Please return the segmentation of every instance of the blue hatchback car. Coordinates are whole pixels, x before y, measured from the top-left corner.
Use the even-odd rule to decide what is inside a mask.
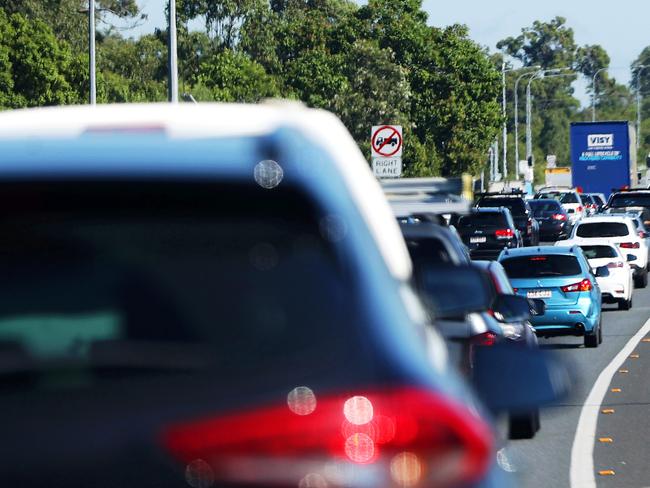
[[[584,336],[585,347],[597,347],[602,341],[601,294],[596,277],[579,246],[565,247],[540,246],[505,250],[499,255],[499,261],[503,266],[517,294],[531,298],[543,299],[546,304],[546,312],[542,315],[532,317],[531,323],[535,327],[537,335],[545,337],[560,335],[569,335]],[[599,268],[598,273],[608,273]]]

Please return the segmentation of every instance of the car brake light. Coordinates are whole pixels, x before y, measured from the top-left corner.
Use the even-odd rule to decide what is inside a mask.
[[[627,249],[638,249],[641,247],[640,246],[639,242],[633,242],[635,243],[629,242],[619,243],[619,247]]]
[[[645,238],[647,237],[647,233],[643,231],[638,231],[638,236],[641,238]]]
[[[567,218],[566,215],[562,214],[553,214],[552,217],[552,219],[562,221],[566,221]]]
[[[473,411],[445,396],[413,387],[382,389],[354,395],[324,395],[317,398],[307,387],[300,387],[290,393],[286,403],[243,412],[175,424],[161,433],[163,445],[174,458],[187,465],[198,460],[208,462],[213,480],[223,483],[267,484],[285,486],[301,486],[311,478],[321,480],[323,487],[331,482],[337,486],[357,486],[364,474],[386,480],[391,479],[398,486],[442,486],[470,484],[483,476],[491,463],[493,439],[488,426]],[[292,398],[293,392],[300,389],[305,390]]]
[[[492,346],[496,343],[497,335],[490,331],[489,331],[473,336],[471,340],[472,345],[477,346]]]
[[[514,233],[512,229],[508,228],[509,229],[499,229],[495,231],[495,236],[499,239],[510,239],[514,237]]]
[[[613,269],[614,268],[621,268],[624,266],[623,262],[619,261],[615,262],[611,262],[607,264],[607,268]]]
[[[592,284],[589,279],[585,278],[580,282],[569,285],[564,286],[560,287],[563,292],[583,292],[592,290]]]
[[[577,208],[577,212],[581,212],[583,211],[583,207],[582,206],[578,206]]]

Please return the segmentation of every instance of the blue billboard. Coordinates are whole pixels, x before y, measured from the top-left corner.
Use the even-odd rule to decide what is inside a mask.
[[[604,193],[607,197],[613,189],[631,186],[631,172],[636,171],[634,161],[635,154],[631,153],[630,147],[634,143],[630,125],[627,121],[615,122],[571,123],[571,148],[572,174],[573,187],[581,188],[583,192]]]

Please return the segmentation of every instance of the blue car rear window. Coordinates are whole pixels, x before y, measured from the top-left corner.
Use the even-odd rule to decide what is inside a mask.
[[[508,258],[500,262],[501,263],[510,279],[549,277],[568,276],[573,276],[582,274],[582,270],[579,262],[575,256],[565,255],[531,255]]]

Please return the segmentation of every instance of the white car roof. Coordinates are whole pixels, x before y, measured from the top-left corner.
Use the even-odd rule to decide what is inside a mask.
[[[589,223],[615,222],[630,223],[628,224],[632,225],[632,218],[628,216],[624,215],[609,214],[607,215],[602,215],[584,218],[579,221],[577,225]]]
[[[287,127],[297,130],[330,155],[371,232],[392,274],[402,280],[410,278],[412,266],[402,235],[381,188],[354,140],[339,119],[329,112],[307,108],[300,103],[280,101],[260,104],[118,104],[108,105],[51,107],[0,112],[0,140],[31,139],[74,139],[89,131],[132,130],[161,130],[171,139],[196,139],[253,136],[262,136]]]

